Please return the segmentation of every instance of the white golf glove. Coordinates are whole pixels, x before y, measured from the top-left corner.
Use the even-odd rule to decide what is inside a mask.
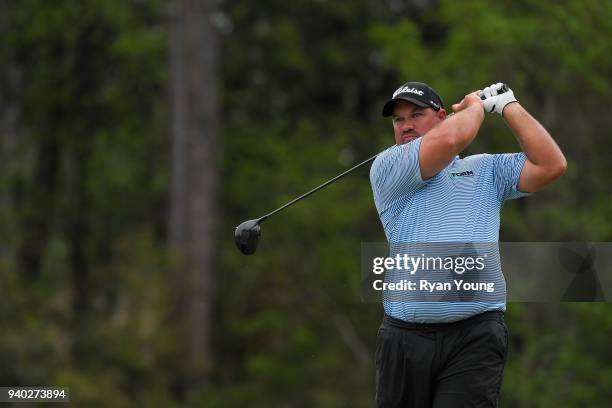
[[[517,101],[511,89],[502,83],[496,83],[484,88],[481,94],[481,98],[484,97],[483,102],[485,111],[491,113],[495,112],[502,116],[504,107],[508,104]],[[502,89],[508,89],[504,92]]]

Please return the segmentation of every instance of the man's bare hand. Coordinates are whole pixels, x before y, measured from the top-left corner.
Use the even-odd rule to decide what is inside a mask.
[[[477,91],[469,94],[464,97],[460,103],[454,104],[452,105],[452,109],[455,114],[471,106],[476,104],[482,107],[483,103],[479,95],[479,91]]]

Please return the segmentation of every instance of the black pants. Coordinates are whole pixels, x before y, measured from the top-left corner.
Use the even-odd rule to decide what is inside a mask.
[[[394,407],[435,408],[452,407],[456,408],[469,407],[497,407],[507,353],[507,331],[502,312],[487,312],[455,323],[426,324],[408,323],[385,316],[378,332],[376,351],[376,398],[377,406],[382,408]]]

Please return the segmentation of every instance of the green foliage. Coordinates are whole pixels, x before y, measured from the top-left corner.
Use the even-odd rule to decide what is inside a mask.
[[[501,80],[511,85],[520,101],[549,129],[568,157],[569,170],[559,183],[531,198],[507,204],[502,214],[502,239],[525,241],[583,240],[604,242],[612,237],[609,144],[606,139],[611,117],[601,113],[610,103],[612,3],[595,1],[460,1],[420,2],[227,0],[220,16],[228,20],[222,31],[220,94],[222,105],[219,162],[222,213],[216,244],[217,295],[213,337],[215,360],[206,386],[195,389],[183,383],[179,330],[169,318],[171,261],[166,249],[169,179],[168,24],[166,1],[65,0],[1,2],[0,94],[2,143],[0,147],[0,286],[1,290],[0,384],[69,385],[75,406],[338,407],[372,407],[374,380],[372,354],[382,306],[359,301],[360,242],[384,241],[365,168],[265,222],[258,254],[246,258],[235,250],[232,231],[239,222],[262,215],[393,143],[389,123],[380,117],[380,106],[396,86],[410,79],[428,82],[440,91],[447,108],[466,93]],[[612,379],[609,339],[612,323],[609,304],[511,304],[507,313],[511,344],[503,391],[503,406],[541,407],[608,406]],[[489,117],[469,153],[515,151],[519,148],[501,120]],[[5,111],[19,112],[12,126]]]
[[[164,94],[166,75],[165,58],[167,51],[162,2],[131,3],[122,1],[52,2],[27,0],[3,4],[2,66],[7,68],[0,84],[7,106],[19,113],[13,130],[19,139],[2,145],[2,196],[7,197],[3,225],[2,292],[14,294],[0,300],[4,335],[0,343],[0,358],[4,362],[0,380],[3,385],[70,386],[73,400],[80,406],[169,406],[173,398],[169,391],[177,365],[169,359],[175,343],[167,314],[168,306],[166,284],[167,264],[163,239],[167,183],[167,104]],[[8,131],[2,139],[11,141]]]

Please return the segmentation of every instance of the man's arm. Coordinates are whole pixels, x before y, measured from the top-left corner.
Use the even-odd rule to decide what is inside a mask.
[[[434,176],[449,164],[453,158],[467,147],[474,139],[484,119],[483,102],[475,92],[465,96],[461,102],[452,106],[455,115],[444,120],[425,134],[420,147],[419,158],[421,177],[426,180]]]
[[[503,109],[503,117],[506,122],[513,132],[527,158],[519,179],[517,187],[519,191],[532,193],[542,190],[563,174],[567,166],[567,162],[563,154],[558,146],[545,128],[524,109],[517,101],[506,105]]]

